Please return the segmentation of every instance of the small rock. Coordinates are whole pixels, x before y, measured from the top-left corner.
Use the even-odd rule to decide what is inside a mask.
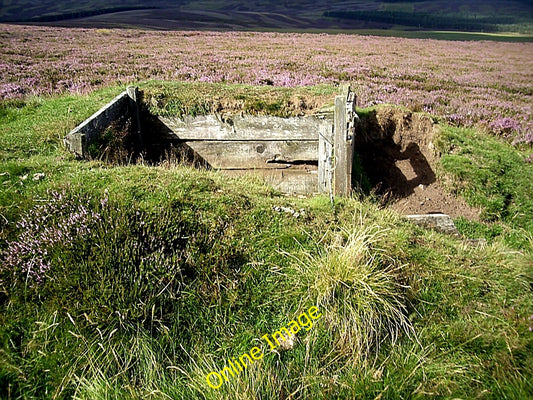
[[[296,211],[291,208],[287,207],[279,206],[273,206],[273,210],[280,212],[284,212],[292,215],[293,217],[298,218],[305,215],[305,211],[304,209],[300,209],[299,212]]]
[[[33,176],[33,181],[38,181],[45,178],[45,174],[43,173],[35,173]]]
[[[445,214],[427,214],[425,215],[408,215],[405,217],[415,224],[421,226],[429,228],[445,233],[458,236],[459,233],[451,217]]]
[[[286,338],[283,336],[279,338],[279,346],[280,350],[286,351],[291,350],[294,348],[294,340],[292,336],[289,336],[289,338]]]
[[[23,181],[27,180],[28,176],[27,174],[24,175],[19,178]]]

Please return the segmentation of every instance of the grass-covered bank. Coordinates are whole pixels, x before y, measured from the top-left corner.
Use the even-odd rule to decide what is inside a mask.
[[[63,148],[59,138],[121,90],[116,87],[84,97],[72,96],[1,104],[1,183],[0,210],[2,263],[0,281],[0,398],[237,398],[241,399],[300,398],[392,398],[433,397],[527,398],[532,395],[533,301],[531,294],[533,256],[529,218],[514,216],[528,211],[531,186],[520,182],[531,174],[532,166],[510,156],[521,153],[507,144],[455,128],[446,130],[438,147],[455,158],[443,158],[442,173],[454,174],[457,190],[480,199],[513,195],[506,212],[494,213],[492,201],[486,205],[488,222],[464,226],[490,239],[487,248],[472,248],[460,240],[414,227],[368,199],[338,199],[333,210],[326,196],[306,199],[286,198],[253,178],[230,179],[217,172],[195,170],[184,166],[150,167],[139,165],[112,167],[96,162],[76,162]],[[264,358],[215,391],[206,384],[205,374],[223,369],[228,358],[240,356],[259,343],[257,339],[280,328],[314,304],[324,314],[309,331],[299,331],[292,351],[273,353],[264,348]],[[475,169],[488,179],[454,170],[470,159],[487,167]],[[500,160],[492,156],[490,145],[499,151]],[[512,192],[513,182],[521,187],[521,193]]]
[[[331,85],[322,85],[290,88],[273,86],[273,81],[266,79],[261,86],[214,83],[209,84],[198,82],[165,82],[151,81],[142,83],[138,86],[144,93],[143,101],[153,115],[170,116],[199,115],[219,113],[262,115],[271,115],[283,117],[289,117],[316,114],[333,107],[333,100],[339,89]]]

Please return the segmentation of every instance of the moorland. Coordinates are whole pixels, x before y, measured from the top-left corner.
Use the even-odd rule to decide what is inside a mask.
[[[455,41],[320,33],[180,31],[46,26],[0,24],[0,391],[5,399],[169,399],[305,399],[446,398],[527,399],[533,397],[533,101],[533,44],[490,41]],[[477,218],[454,217],[460,236],[451,236],[411,224],[372,189],[357,186],[350,197],[286,196],[255,176],[235,177],[169,160],[148,164],[141,159],[118,165],[97,158],[83,162],[67,152],[61,140],[68,132],[133,83],[149,95],[153,113],[191,115],[226,108],[257,114],[301,115],[332,103],[340,85],[350,83],[358,96],[357,111],[363,120],[383,107],[428,116],[439,129],[434,141],[436,178],[448,192],[479,211]],[[309,330],[301,329],[287,348],[272,350],[258,339],[286,327],[313,306],[322,313]],[[231,366],[230,361],[259,347],[262,357],[215,390],[206,380],[207,374]],[[86,18],[106,18],[124,13],[111,13]],[[387,1],[390,8],[408,6]],[[529,3],[515,2],[520,11]]]

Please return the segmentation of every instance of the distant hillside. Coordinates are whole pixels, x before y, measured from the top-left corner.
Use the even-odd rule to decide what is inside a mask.
[[[0,22],[53,23],[70,26],[121,27],[140,27],[162,29],[222,29],[226,30],[271,29],[302,29],[307,30],[350,29],[449,30],[453,31],[496,32],[500,31],[529,33],[533,32],[533,0],[419,0],[411,1],[389,0],[285,0],[280,2],[273,0],[229,0],[224,2],[215,0],[92,0],[81,2],[70,0],[3,0],[0,7]]]
[[[140,1],[130,0],[90,0],[82,2],[67,0],[5,0],[1,2],[0,13],[0,21],[18,22],[39,21],[47,21],[72,18],[77,18],[106,13],[110,13],[143,8],[166,7],[175,6],[185,2],[175,1],[141,0]]]

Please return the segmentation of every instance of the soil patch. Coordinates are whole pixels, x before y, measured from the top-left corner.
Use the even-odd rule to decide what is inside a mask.
[[[435,167],[438,161],[438,156],[433,143],[433,138],[438,132],[438,126],[429,116],[390,106],[382,106],[362,115],[358,125],[355,146],[361,162],[362,171],[367,178],[373,191],[382,196],[383,202],[398,212],[409,214],[443,213],[455,217],[463,216],[472,220],[478,220],[480,210],[467,205],[465,201],[446,191],[442,184],[440,184],[435,173]]]

